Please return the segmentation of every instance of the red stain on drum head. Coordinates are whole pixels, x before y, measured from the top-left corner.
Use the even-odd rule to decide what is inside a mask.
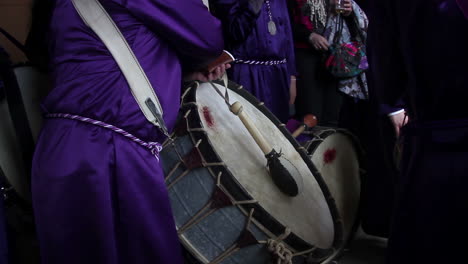
[[[337,153],[336,149],[329,149],[324,153],[323,157],[324,159],[324,163],[327,164],[331,163],[336,159],[336,155]]]
[[[210,107],[205,106],[201,109],[203,110],[203,115],[206,122],[208,126],[208,127],[212,128],[214,125],[214,119],[209,108]]]

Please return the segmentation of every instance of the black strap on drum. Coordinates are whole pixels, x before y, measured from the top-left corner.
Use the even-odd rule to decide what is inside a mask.
[[[27,173],[28,184],[30,181],[30,176],[31,166],[34,149],[34,141],[30,126],[28,121],[24,103],[17,79],[10,59],[7,53],[0,49],[0,78],[3,83],[3,92],[8,104],[8,107],[18,143],[21,149],[20,151],[24,162],[25,170]],[[12,41],[13,37],[7,33],[6,37],[16,45],[23,46],[17,41]],[[6,34],[4,30],[0,30],[0,33]]]

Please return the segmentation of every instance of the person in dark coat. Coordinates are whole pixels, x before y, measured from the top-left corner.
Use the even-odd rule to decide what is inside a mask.
[[[380,62],[375,68],[375,79],[377,91],[382,103],[394,107],[402,98],[410,122],[400,130],[403,124],[404,112],[393,118],[396,131],[400,131],[403,138],[403,152],[400,175],[397,180],[397,193],[388,249],[388,264],[425,263],[466,263],[466,238],[468,234],[468,193],[466,189],[468,185],[468,109],[467,105],[468,97],[468,4],[466,0],[382,0],[377,3],[373,2],[374,22],[373,33],[375,53]]]

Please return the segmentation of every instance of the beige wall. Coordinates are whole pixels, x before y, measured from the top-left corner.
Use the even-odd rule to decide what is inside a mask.
[[[30,12],[32,0],[0,0],[0,27],[4,28],[7,31],[22,43],[25,41],[29,27],[29,22]],[[24,55],[2,36],[0,36],[0,45],[6,48],[11,55],[14,62],[20,62],[25,60]]]

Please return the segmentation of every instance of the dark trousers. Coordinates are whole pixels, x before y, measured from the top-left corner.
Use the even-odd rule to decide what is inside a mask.
[[[454,263],[467,263],[466,250],[468,243],[468,127],[442,127],[434,128],[423,126],[418,128],[410,127],[406,129],[402,172],[397,183],[397,199],[388,250],[388,264],[413,264],[418,263],[431,264]]]
[[[297,82],[297,95],[295,104],[296,116],[300,121],[305,114],[313,114],[317,117],[319,125],[326,126],[337,126],[339,120],[339,116],[342,98],[341,94],[337,89],[337,81],[324,71],[322,58],[323,54],[312,49],[296,49],[296,66],[299,74]]]

